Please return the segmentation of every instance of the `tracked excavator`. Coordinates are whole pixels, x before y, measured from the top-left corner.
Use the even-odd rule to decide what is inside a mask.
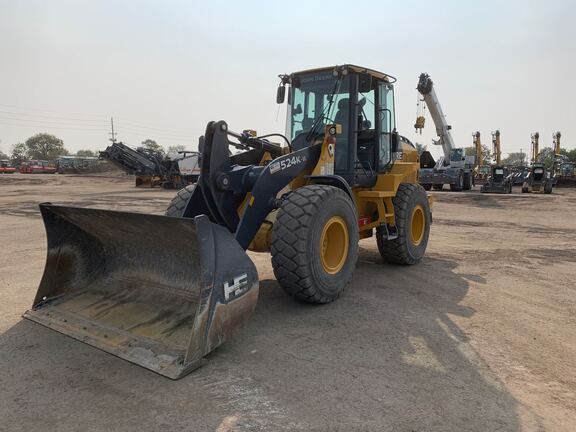
[[[432,141],[434,145],[442,146],[443,154],[436,162],[429,151],[424,151],[421,156],[420,184],[427,190],[433,189],[441,191],[446,183],[452,191],[470,190],[474,184],[474,174],[475,156],[466,156],[463,148],[457,148],[450,132],[452,128],[447,122],[434,87],[434,83],[428,74],[422,73],[419,78],[417,89],[427,106],[436,128],[438,140]],[[415,127],[424,126],[424,121],[417,120]]]
[[[478,130],[472,134],[473,138],[473,145],[475,150],[476,156],[475,160],[476,166],[474,172],[474,184],[484,184],[490,174],[490,165],[486,165],[484,162],[483,151],[483,147],[481,141],[481,134]]]
[[[274,134],[284,145],[271,142],[272,135],[257,136],[254,131],[233,132],[225,121],[213,121],[207,125],[201,149],[201,172],[197,184],[178,191],[164,216],[62,206],[46,203],[40,205],[48,240],[47,264],[32,306],[24,317],[175,380],[202,365],[204,357],[229,338],[232,333],[247,322],[258,301],[258,273],[246,250],[270,252],[277,283],[290,296],[302,302],[329,303],[341,296],[355,269],[359,239],[375,238],[381,256],[389,263],[409,265],[418,263],[425,255],[432,219],[429,198],[418,182],[419,160],[415,147],[395,130],[393,76],[359,66],[343,65],[281,75],[276,102],[287,103],[287,129],[285,135]]]
[[[561,153],[561,132],[557,131],[553,135],[554,160],[553,167],[553,181],[555,186],[561,187],[565,186],[576,187],[576,174],[575,163],[569,160],[569,158]]]

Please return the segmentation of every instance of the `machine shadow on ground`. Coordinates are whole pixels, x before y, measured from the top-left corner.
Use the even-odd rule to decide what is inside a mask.
[[[470,288],[470,281],[481,287],[485,280],[478,275],[458,274],[456,262],[431,256],[415,267],[383,265],[376,248],[360,247],[359,261],[352,284],[340,299],[332,304],[320,306],[298,303],[286,296],[274,279],[262,280],[259,304],[249,325],[208,357],[207,365],[179,381],[171,381],[88,346],[29,322],[21,321],[0,336],[0,355],[4,369],[0,374],[0,402],[10,414],[5,421],[10,430],[75,430],[90,426],[91,430],[118,430],[139,424],[139,430],[155,430],[168,424],[171,431],[194,423],[196,430],[214,430],[224,418],[234,418],[237,430],[287,431],[292,430],[321,431],[390,430],[463,431],[520,430],[516,401],[495,377],[469,344],[467,338],[451,320],[450,316],[471,317],[476,311],[459,304]]]

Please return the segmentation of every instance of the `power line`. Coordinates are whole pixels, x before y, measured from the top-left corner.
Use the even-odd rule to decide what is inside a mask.
[[[52,110],[33,108],[27,108],[19,106],[0,104],[0,107],[15,108],[13,109],[24,111],[37,111],[47,113],[53,113],[58,115],[50,115],[33,113],[8,111],[2,110],[0,113],[22,116],[33,117],[40,117],[49,119],[88,122],[99,122],[104,121],[105,116],[100,114],[69,113]],[[116,120],[135,126],[141,129],[146,129],[155,130],[161,132],[192,133],[191,129],[172,128],[168,129],[160,127],[156,127],[147,123],[145,124],[139,121],[127,118],[117,118]],[[90,118],[80,118],[68,117],[70,116],[77,116],[92,117]]]

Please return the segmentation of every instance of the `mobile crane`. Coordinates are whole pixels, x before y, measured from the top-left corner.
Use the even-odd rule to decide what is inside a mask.
[[[417,89],[422,96],[436,127],[438,140],[433,140],[433,144],[442,146],[443,154],[436,162],[429,151],[424,151],[421,156],[420,184],[427,190],[434,189],[441,190],[444,184],[449,184],[452,191],[470,190],[474,183],[473,169],[475,162],[475,156],[465,156],[464,148],[456,148],[450,131],[451,127],[447,123],[434,88],[433,82],[428,74],[422,73],[419,78]],[[418,120],[416,126],[418,127]]]

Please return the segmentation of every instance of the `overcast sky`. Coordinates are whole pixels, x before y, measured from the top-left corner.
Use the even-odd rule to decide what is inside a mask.
[[[110,117],[114,117],[119,139],[133,146],[150,137],[165,146],[182,144],[193,150],[208,121],[225,119],[233,130],[255,129],[260,133],[284,131],[285,108],[279,113],[274,99],[279,74],[314,67],[348,63],[358,64],[397,76],[396,95],[397,123],[400,133],[415,141],[430,145],[435,134],[431,118],[422,136],[414,134],[417,95],[415,89],[420,72],[430,73],[458,146],[470,146],[473,131],[480,130],[484,144],[490,144],[490,131],[500,128],[503,152],[529,150],[531,132],[540,131],[542,146],[551,146],[553,131],[562,130],[564,148],[576,148],[576,2],[566,0],[530,1],[341,1],[319,2],[294,0],[287,2],[263,1],[51,1],[0,0],[0,149],[9,153],[11,146],[38,132],[50,132],[63,139],[68,150],[103,149],[108,143]]]

